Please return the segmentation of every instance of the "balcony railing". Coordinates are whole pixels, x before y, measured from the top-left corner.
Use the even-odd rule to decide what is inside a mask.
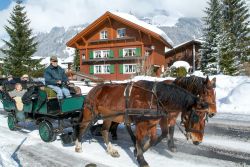
[[[142,57],[140,56],[141,57],[137,56],[130,56],[132,57],[127,57],[111,58],[99,58],[89,59],[85,60],[87,59],[82,60],[82,63],[86,63],[97,62],[106,62],[121,61],[125,61],[138,60],[142,60]]]

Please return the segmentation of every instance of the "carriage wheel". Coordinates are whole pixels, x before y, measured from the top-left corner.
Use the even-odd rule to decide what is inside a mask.
[[[14,115],[13,114],[9,114],[8,117],[8,119],[7,120],[9,129],[13,131],[13,130],[17,129],[16,128],[17,121]]]
[[[48,121],[45,120],[39,123],[39,134],[41,138],[44,142],[51,142],[55,140],[56,138],[56,134],[54,133],[52,124]]]

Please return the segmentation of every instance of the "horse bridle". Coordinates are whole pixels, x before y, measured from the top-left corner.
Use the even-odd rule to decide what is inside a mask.
[[[193,122],[196,123],[200,122],[199,121],[199,117],[194,109],[192,109],[189,115],[188,126],[188,128],[186,128],[186,132],[191,132],[204,134],[204,129],[202,130],[198,130],[194,129],[191,127]],[[207,119],[207,114],[206,112],[205,115],[206,118],[204,119]]]

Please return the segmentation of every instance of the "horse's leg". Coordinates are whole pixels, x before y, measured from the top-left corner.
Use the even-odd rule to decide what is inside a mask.
[[[169,128],[169,136],[168,147],[171,152],[176,152],[177,150],[177,149],[174,143],[174,137],[173,139],[174,133],[174,131],[175,125],[171,125]]]
[[[109,140],[109,130],[111,125],[111,121],[107,120],[106,119],[103,123],[102,127],[102,131],[101,131],[104,141],[107,146],[107,153],[111,155],[113,157],[118,157],[120,156],[117,150],[114,149],[110,141]]]
[[[151,135],[150,140],[146,142],[143,148],[143,150],[144,152],[148,150],[151,146],[155,146],[156,145],[162,141],[162,139],[166,138],[168,133],[168,123],[167,125],[168,120],[167,117],[163,117],[160,121],[160,124],[159,122],[162,132],[163,133],[159,136],[157,136],[157,126],[152,127],[151,130]]]
[[[143,154],[142,142],[145,136],[146,136],[147,128],[146,130],[145,125],[142,124],[142,126],[138,124],[136,127],[136,144],[137,156],[137,160],[139,164],[140,167],[149,167],[148,163],[145,160]]]
[[[109,130],[110,131],[112,136],[112,140],[117,140],[117,130],[119,123],[114,122],[113,121]]]
[[[76,140],[75,143],[75,151],[78,152],[82,152],[82,148],[81,144],[83,133],[84,135],[86,131],[87,131],[91,124],[91,113],[89,109],[88,108],[84,108],[82,121],[81,121],[80,125],[77,125],[75,129]]]
[[[135,147],[134,152],[134,153],[135,158],[137,154],[136,143],[136,138],[131,128],[131,124],[126,124],[126,128],[134,145],[134,149]]]
[[[76,136],[75,147],[75,151],[78,152],[82,152],[82,148],[81,144],[83,133],[84,135],[87,130],[90,124],[89,122],[85,122],[87,123],[82,123],[80,126],[76,127],[75,132],[76,130]]]

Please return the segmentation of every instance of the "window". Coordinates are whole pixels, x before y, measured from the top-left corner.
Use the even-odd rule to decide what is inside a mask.
[[[135,64],[124,64],[123,67],[123,73],[128,73],[126,74],[132,73],[136,73],[136,69],[137,65]]]
[[[94,73],[97,74],[110,74],[110,65],[94,65]]]
[[[101,58],[101,51],[94,51],[94,58]]]
[[[102,68],[101,67],[103,66],[99,65],[95,65],[94,68],[94,73],[97,74],[101,73],[102,71],[101,70]]]
[[[125,48],[127,49],[123,49],[123,57],[136,56],[136,48]]]
[[[94,51],[94,58],[109,58],[110,52],[110,50],[98,50]]]
[[[100,34],[100,39],[108,39],[108,33],[105,29],[104,31],[101,31]]]
[[[125,37],[126,33],[126,29],[124,28],[119,28],[121,29],[117,29],[117,38],[120,38]]]

